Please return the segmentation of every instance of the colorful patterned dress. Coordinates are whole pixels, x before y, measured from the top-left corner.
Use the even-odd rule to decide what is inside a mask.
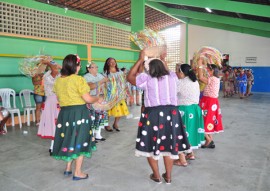
[[[82,155],[87,157],[91,156],[93,150],[97,150],[95,144],[92,140],[92,125],[93,121],[91,120],[89,111],[84,101],[81,96],[87,93],[89,93],[90,89],[87,83],[83,77],[74,74],[66,77],[61,77],[56,80],[55,84],[53,89],[56,94],[58,98],[61,109],[58,118],[56,127],[55,138],[52,156],[56,159],[60,159],[68,162],[73,160],[77,158]]]
[[[183,123],[185,128],[187,132],[187,136],[192,149],[198,149],[205,142],[204,137],[204,123],[203,118],[202,111],[198,104],[199,104],[200,90],[198,81],[193,82],[189,77],[186,77],[178,80],[177,87],[178,104],[179,106],[178,108],[181,114]]]
[[[108,96],[113,95],[115,91],[119,91],[118,92],[119,95],[123,94],[125,95],[122,100],[121,100],[114,105],[114,107],[109,110],[108,113],[109,116],[119,117],[126,116],[129,114],[129,111],[125,100],[126,96],[126,82],[124,74],[122,71],[121,71],[114,73],[110,73],[108,76],[109,81],[107,84],[107,94]]]
[[[183,127],[180,113],[177,107],[177,101],[176,82],[178,79],[175,73],[169,73],[171,74],[162,77],[161,79],[153,78],[149,75],[145,73],[142,73],[136,77],[136,85],[144,91],[144,98],[145,110],[142,112],[138,126],[138,130],[136,142],[136,148],[135,155],[138,156],[152,157],[156,160],[163,156],[168,156],[173,159],[179,159],[178,155],[179,153],[189,149],[190,147],[187,137],[186,132]]]
[[[203,112],[205,134],[212,134],[216,133],[223,132],[223,128],[221,111],[218,99],[219,90],[220,86],[220,79],[216,77],[213,76],[208,78],[208,83],[205,88],[203,94],[203,96],[200,101],[200,106]]]

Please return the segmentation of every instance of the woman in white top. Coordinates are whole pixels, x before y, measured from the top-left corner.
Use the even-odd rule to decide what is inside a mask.
[[[62,68],[61,67],[60,65],[55,64],[55,62],[52,62],[47,64],[50,68],[50,70],[46,73],[45,73],[43,77],[44,81],[45,96],[47,97],[45,103],[44,109],[42,112],[37,135],[42,138],[45,139],[51,139],[51,145],[49,151],[51,155],[52,151],[52,150],[54,142],[55,130],[55,126],[58,115],[60,108],[58,104],[58,102],[57,97],[53,91],[53,87],[56,79],[60,76],[58,69]]]
[[[181,114],[184,126],[186,127],[187,134],[190,145],[191,143],[191,148],[188,153],[186,157],[188,159],[194,160],[195,158],[194,154],[191,149],[198,149],[204,142],[204,124],[203,120],[202,111],[198,104],[199,104],[200,90],[198,81],[195,74],[191,68],[189,64],[181,64],[177,70],[179,79],[177,86],[177,91],[179,110]],[[179,155],[179,160],[174,162],[176,165],[185,166],[187,165],[184,158],[181,162],[181,158]]]
[[[84,76],[90,88],[90,95],[94,96],[97,95],[98,91],[97,92],[98,88],[104,87],[104,82],[105,84],[108,80],[108,79],[98,72],[98,67],[94,62],[90,62],[86,67],[87,72],[86,73]],[[105,141],[106,139],[101,136],[101,128],[104,128],[104,126],[108,126],[108,112],[106,111],[95,111],[94,108],[90,107],[90,111],[91,117],[95,118],[92,129],[96,130],[95,131],[95,140],[98,141]]]

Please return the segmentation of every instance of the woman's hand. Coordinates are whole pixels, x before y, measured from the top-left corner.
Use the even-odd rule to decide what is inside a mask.
[[[99,96],[98,101],[99,105],[100,104],[104,101],[104,97],[103,96]]]
[[[139,58],[140,61],[144,61],[146,53],[145,54],[145,49],[141,50]]]
[[[202,58],[199,58],[198,63],[199,68],[202,67],[203,67],[203,62]]]
[[[100,84],[108,82],[110,80],[106,77],[104,78],[100,81],[102,83]]]

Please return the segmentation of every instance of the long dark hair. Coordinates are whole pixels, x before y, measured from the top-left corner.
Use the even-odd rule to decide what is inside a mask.
[[[152,59],[154,60],[150,61],[149,66],[149,75],[152,77],[161,78],[161,77],[169,74],[169,71],[165,68],[164,64],[161,60],[157,59]]]
[[[213,70],[213,76],[214,76],[218,78],[219,78],[219,71],[218,67],[214,64],[207,64],[207,66],[212,72]]]
[[[80,64],[80,62],[77,62],[77,56],[72,54],[67,55],[65,58],[64,58],[61,71],[61,75],[64,76],[68,76],[76,73],[77,69],[77,66],[81,65]]]
[[[185,76],[188,76],[193,82],[197,81],[197,78],[194,72],[191,68],[191,66],[187,64],[181,64],[179,69],[181,73],[182,72]]]
[[[106,75],[109,75],[110,73],[110,69],[109,71],[110,68],[109,63],[110,59],[113,59],[115,61],[116,65],[115,68],[116,66],[116,70],[118,73],[119,69],[117,65],[117,63],[115,59],[111,57],[107,58],[107,60],[105,62],[103,70]]]

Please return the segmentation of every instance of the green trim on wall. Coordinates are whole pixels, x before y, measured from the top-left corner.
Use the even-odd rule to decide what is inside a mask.
[[[17,54],[0,54],[0,57],[4,57],[15,58],[29,58],[33,57],[33,55],[29,55]],[[61,56],[51,56],[53,59],[62,60],[65,58]],[[82,58],[80,57],[81,60],[87,61],[89,59],[85,58]]]
[[[64,9],[62,8],[50,5],[51,4],[42,3],[32,0],[0,0],[3,2],[19,5],[30,8],[38,10],[45,12],[48,12],[64,16],[74,18],[88,21],[98,23],[109,26],[118,28],[123,30],[130,31],[131,31],[131,27],[130,26],[119,23],[101,18],[85,14],[78,12],[74,12],[76,11],[69,10],[65,13]]]

